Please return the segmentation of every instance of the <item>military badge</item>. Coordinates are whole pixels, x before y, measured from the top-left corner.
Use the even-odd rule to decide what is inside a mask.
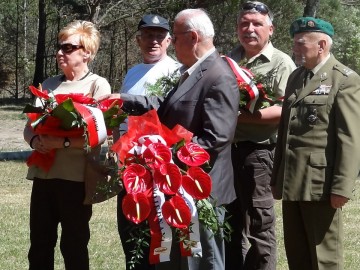
[[[160,22],[159,18],[156,16],[154,16],[153,20],[152,18],[152,23],[157,24],[161,23]]]
[[[309,114],[306,119],[310,124],[314,124],[317,120],[318,118],[317,114],[317,110],[316,109],[312,109],[310,113]]]
[[[312,27],[316,26],[315,25],[315,22],[311,20],[309,22],[308,20],[307,26]]]
[[[321,85],[310,94],[317,95],[328,95],[331,89],[332,85]]]
[[[320,80],[323,81],[327,78],[327,73],[325,72],[320,75]]]

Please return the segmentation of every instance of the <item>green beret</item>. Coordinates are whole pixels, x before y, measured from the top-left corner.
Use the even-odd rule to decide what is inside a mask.
[[[303,32],[321,32],[326,34],[330,36],[331,38],[334,34],[334,30],[333,27],[329,22],[319,19],[311,17],[301,17],[296,20],[291,24],[290,29],[290,34],[293,38],[295,34]]]

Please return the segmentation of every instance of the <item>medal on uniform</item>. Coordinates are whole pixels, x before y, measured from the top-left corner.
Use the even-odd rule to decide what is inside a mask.
[[[314,124],[317,120],[318,119],[317,115],[317,111],[316,109],[312,109],[310,113],[307,117],[307,119],[306,117],[307,121],[311,124]]]

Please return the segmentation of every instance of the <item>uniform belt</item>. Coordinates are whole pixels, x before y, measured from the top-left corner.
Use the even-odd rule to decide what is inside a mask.
[[[233,146],[240,149],[246,149],[263,150],[268,150],[272,151],[275,147],[276,145],[275,143],[271,144],[262,144],[256,143],[249,141],[238,141],[240,142],[233,143]]]

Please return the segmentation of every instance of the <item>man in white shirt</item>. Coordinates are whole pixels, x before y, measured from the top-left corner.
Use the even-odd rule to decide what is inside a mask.
[[[158,79],[164,76],[170,76],[179,69],[180,65],[179,63],[167,55],[167,50],[171,43],[171,37],[169,33],[169,21],[159,15],[149,14],[143,16],[138,25],[138,31],[136,36],[136,40],[141,52],[143,59],[143,63],[137,64],[129,70],[124,79],[120,92],[135,95],[147,95],[147,86],[155,84]],[[121,207],[119,207],[117,216],[118,222],[118,228],[127,263],[126,270],[129,266],[128,263],[131,259],[132,254],[130,252],[133,248],[133,243],[126,242],[130,239],[130,233],[132,224],[124,217]],[[154,269],[154,266],[149,264],[148,260],[148,256],[149,249],[144,247],[144,254],[139,264],[135,264],[135,270]],[[127,123],[120,124],[120,135],[127,131]],[[118,197],[118,206],[120,206],[125,192],[124,190]]]
[[[163,76],[170,76],[179,66],[178,62],[177,62],[167,55],[167,50],[171,43],[171,37],[169,33],[169,26],[168,21],[160,16],[150,14],[144,16],[139,23],[136,38],[137,43],[141,51],[143,58],[143,63],[138,64],[131,68],[126,75],[120,92],[125,93],[141,95],[146,95],[146,84],[154,84],[156,80]]]

